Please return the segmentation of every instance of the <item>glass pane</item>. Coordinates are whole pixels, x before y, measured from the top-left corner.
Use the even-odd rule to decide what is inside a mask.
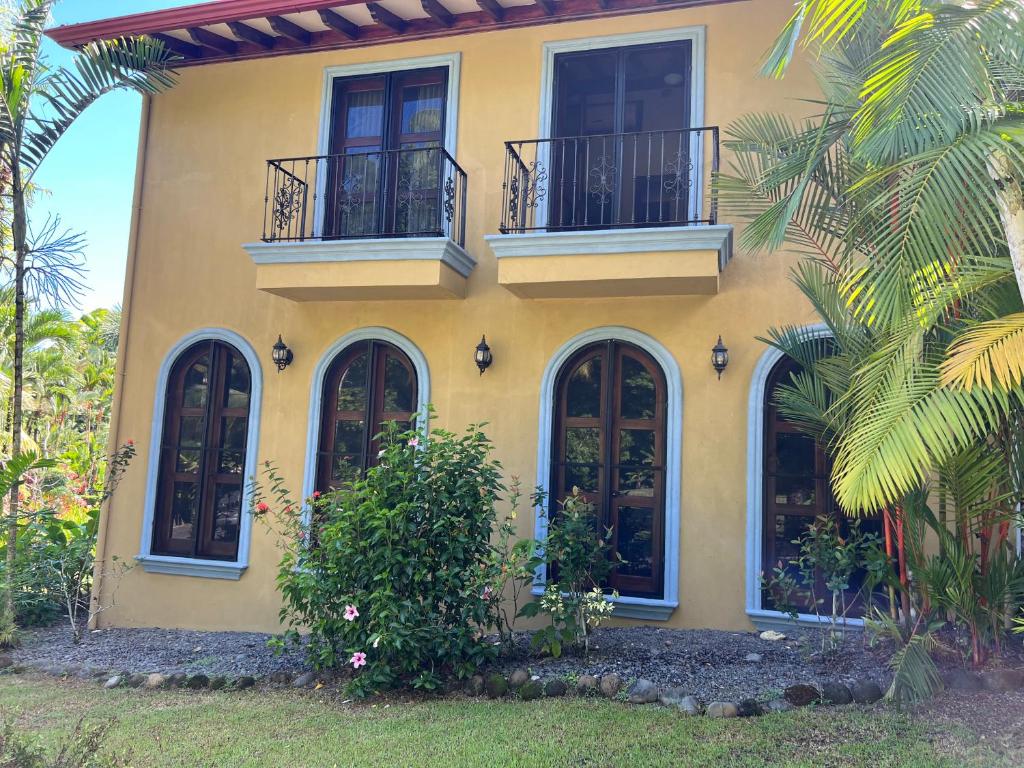
[[[813,506],[816,501],[816,483],[814,478],[777,476],[775,480],[775,503],[799,506]]]
[[[176,468],[176,472],[183,473],[198,473],[201,450],[180,450],[177,455]]]
[[[577,463],[600,464],[600,430],[596,428],[566,428],[566,449],[565,462],[570,463]]]
[[[379,146],[349,148],[341,162],[340,174],[336,174],[338,180],[336,216],[340,217],[340,226],[338,234],[344,236],[357,236],[377,233],[378,196],[381,156]]]
[[[655,131],[685,128],[688,110],[689,70],[688,53],[689,47],[687,43],[676,43],[669,45],[655,45],[636,48],[625,52],[625,99],[622,131],[629,133],[644,131]]]
[[[384,400],[383,409],[387,412],[399,411],[404,412],[411,412],[415,410],[415,402],[414,381],[410,371],[403,362],[388,352],[385,365],[384,390]]]
[[[595,466],[568,464],[565,468],[565,488],[567,494],[573,487],[577,487],[586,492],[596,493],[599,489],[598,468]]]
[[[644,366],[637,360],[628,356],[622,356],[622,375],[620,412],[623,418],[630,419],[653,419],[656,414],[656,386],[654,378]]]
[[[241,510],[241,487],[233,484],[217,484],[215,491],[215,499],[212,537],[214,541],[225,542],[233,542],[238,541],[239,525]]]
[[[403,233],[432,232],[440,230],[440,219],[438,213],[439,176],[441,155],[439,149],[411,149],[398,155],[398,164],[395,215],[395,230]]]
[[[619,433],[620,438],[618,464],[626,466],[649,466],[654,464],[655,444],[655,430],[621,429]]]
[[[171,509],[171,524],[170,539],[191,541],[193,533],[193,527],[197,517],[198,495],[196,483],[188,482],[175,482],[174,485]]]
[[[618,489],[621,495],[640,497],[653,497],[655,489],[655,470],[631,468],[618,470]]]
[[[815,472],[815,443],[812,437],[794,433],[776,433],[776,473],[787,475],[814,476]]]
[[[335,454],[361,454],[363,445],[364,420],[337,420],[335,427],[335,436],[333,450]]]
[[[444,88],[441,83],[433,84],[409,86],[402,88],[401,99],[402,103],[401,134],[439,133],[441,131],[444,105]]]
[[[363,91],[352,91],[347,94],[346,128],[345,138],[373,137],[380,136],[382,132],[384,109],[384,90],[365,90]]]
[[[600,416],[601,402],[601,370],[602,360],[599,356],[582,362],[572,374],[568,382],[566,398],[567,402],[567,417],[596,418]]]
[[[221,421],[221,443],[220,448],[223,450],[243,451],[246,443],[247,421],[247,417],[223,417]]]
[[[226,377],[224,404],[225,408],[248,408],[250,387],[250,379],[248,365],[240,355],[228,354],[229,366]]]
[[[364,412],[367,404],[367,392],[366,388],[367,376],[367,363],[368,353],[364,352],[355,357],[342,375],[338,390],[337,411],[353,411]]]
[[[335,456],[332,465],[332,482],[336,488],[339,484],[352,482],[359,478],[362,471],[362,454],[355,455],[349,454],[347,455]]]
[[[618,552],[626,562],[618,567],[618,573],[622,575],[645,577],[653,577],[653,509],[623,506],[618,509],[618,524],[617,528]]]
[[[196,415],[187,415],[181,417],[179,439],[179,444],[181,447],[194,448],[202,448],[205,436],[205,431],[204,427],[205,417]]]
[[[183,406],[187,408],[196,407],[205,407],[207,398],[209,365],[208,364],[208,355],[202,355],[186,372],[184,380]]]

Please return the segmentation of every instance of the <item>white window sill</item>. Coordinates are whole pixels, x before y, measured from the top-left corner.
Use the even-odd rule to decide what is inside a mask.
[[[760,609],[748,609],[747,614],[751,621],[759,631],[771,630],[784,632],[796,628],[802,629],[827,627],[832,622],[826,617],[820,617],[810,614],[799,614],[795,620],[787,613],[776,611]],[[837,627],[855,630],[860,630],[864,628],[864,620],[852,618],[839,621]]]
[[[621,596],[617,598],[608,598],[614,605],[613,617],[658,621],[667,621],[678,606],[678,602],[665,600]],[[544,594],[545,588],[543,584],[531,587],[531,593],[538,597]]]
[[[145,572],[149,573],[229,580],[239,580],[248,565],[237,562],[172,557],[155,555],[139,555],[135,558],[142,566]]]

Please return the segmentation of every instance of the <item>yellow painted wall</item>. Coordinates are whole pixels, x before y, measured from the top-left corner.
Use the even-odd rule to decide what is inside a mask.
[[[705,124],[725,126],[749,111],[814,112],[797,100],[818,93],[806,67],[796,67],[783,83],[756,78],[757,65],[793,6],[790,0],[758,0],[331,52],[196,67],[183,70],[178,88],[153,99],[148,147],[143,164],[135,266],[128,274],[122,386],[117,407],[116,440],[134,439],[140,452],[109,508],[103,553],[129,559],[138,554],[156,375],[167,350],[188,332],[210,325],[232,329],[250,341],[265,363],[259,458],[276,461],[298,496],[302,479],[312,369],[326,348],[345,333],[363,326],[387,326],[411,339],[428,359],[439,425],[453,429],[484,420],[506,470],[531,486],[536,475],[538,393],[542,372],[552,353],[575,334],[600,325],[626,325],[651,335],[671,351],[681,368],[684,388],[679,606],[668,623],[675,627],[750,628],[744,611],[747,403],[752,369],[765,348],[754,339],[773,324],[814,322],[813,313],[788,281],[789,257],[737,254],[721,276],[718,295],[525,301],[497,284],[497,264],[482,237],[498,231],[505,140],[537,136],[543,42],[694,25],[707,26]],[[324,67],[455,52],[462,52],[457,159],[469,178],[467,250],[478,260],[464,300],[295,302],[257,290],[255,268],[239,244],[257,240],[262,229],[265,159],[316,154]],[[256,524],[248,570],[238,582],[144,573],[138,566],[119,580],[106,579],[102,601],[117,603],[99,617],[102,625],[277,630],[279,601],[273,584],[278,554],[272,539]],[[295,364],[279,375],[270,364],[270,348],[280,333],[295,352]],[[720,382],[709,364],[710,349],[720,333],[730,347],[732,362]],[[471,357],[482,332],[486,334],[495,354],[493,367],[481,378]],[[523,516],[522,534],[532,534],[532,518]]]

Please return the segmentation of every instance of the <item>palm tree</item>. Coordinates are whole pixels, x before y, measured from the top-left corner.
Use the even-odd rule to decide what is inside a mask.
[[[56,219],[34,234],[30,231],[26,202],[35,172],[64,133],[89,106],[106,93],[125,88],[151,94],[173,86],[173,76],[168,68],[172,56],[161,43],[147,38],[91,43],[77,53],[71,67],[49,67],[40,56],[40,46],[54,0],[21,0],[7,13],[0,28],[0,166],[3,170],[3,196],[9,200],[11,241],[6,265],[13,275],[14,303],[13,398],[10,434],[12,455],[16,459],[22,448],[25,328],[28,293],[58,304],[68,299],[78,285],[73,273],[81,238],[60,231]],[[17,481],[10,490],[8,515],[6,615],[10,621],[13,614],[12,582],[19,502]]]
[[[1019,2],[992,0],[969,5],[903,0],[804,0],[769,56],[765,70],[780,75],[799,40],[815,42],[825,99],[821,115],[801,127],[774,116],[751,116],[733,126],[728,146],[737,153],[734,172],[719,180],[724,203],[749,222],[742,241],[749,248],[795,248],[824,266],[834,278],[842,299],[873,333],[877,347],[854,372],[842,399],[851,412],[834,446],[834,481],[839,500],[848,511],[873,511],[895,502],[926,480],[933,469],[1021,419],[1024,325],[1013,222],[1002,211],[1015,205],[1006,182],[993,183],[990,171],[997,161],[1007,176],[1024,179],[1024,117],[1016,99],[1024,86],[1024,25]]]

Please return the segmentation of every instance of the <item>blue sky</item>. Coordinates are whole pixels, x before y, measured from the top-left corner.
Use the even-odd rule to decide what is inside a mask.
[[[88,271],[84,280],[88,288],[81,301],[82,311],[113,306],[121,302],[130,223],[141,100],[140,95],[125,92],[110,94],[93,105],[71,128],[37,172],[36,182],[50,194],[37,203],[29,215],[39,226],[50,213],[58,213],[65,228],[83,232],[86,238],[85,257]],[[164,8],[195,4],[201,0],[61,0],[54,9],[54,24],[67,24]],[[43,50],[51,65],[71,61],[71,54],[47,39]]]

